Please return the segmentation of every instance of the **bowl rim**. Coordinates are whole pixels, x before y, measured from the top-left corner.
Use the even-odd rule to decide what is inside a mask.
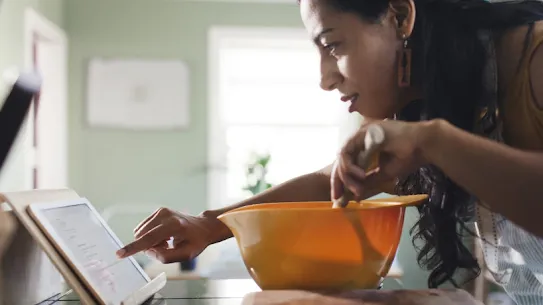
[[[269,212],[286,211],[320,211],[318,212],[328,211],[340,212],[353,211],[381,209],[400,208],[405,208],[409,206],[415,206],[419,205],[427,199],[429,195],[423,194],[418,195],[397,196],[386,198],[372,199],[368,199],[357,202],[355,201],[350,201],[348,206],[344,208],[336,208],[332,207],[332,201],[314,201],[270,202],[253,204],[240,207],[225,212],[216,217],[219,219],[226,215],[243,213],[248,212],[260,212],[265,211]],[[256,206],[268,207],[272,205],[289,205],[296,204],[299,203],[326,203],[330,206],[322,207],[307,208],[307,207],[272,208],[252,209]],[[418,199],[410,202],[395,201],[394,199],[399,197],[414,197]],[[369,203],[369,205],[364,205],[364,203]]]

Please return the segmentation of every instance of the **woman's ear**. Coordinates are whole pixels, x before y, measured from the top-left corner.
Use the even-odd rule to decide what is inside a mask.
[[[391,0],[389,3],[389,12],[398,31],[399,37],[410,37],[414,28],[416,12],[414,0]]]

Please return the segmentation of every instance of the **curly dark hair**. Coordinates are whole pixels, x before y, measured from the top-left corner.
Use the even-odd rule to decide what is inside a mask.
[[[484,0],[414,0],[416,11],[415,25],[409,41],[413,56],[412,82],[422,88],[423,100],[412,102],[397,115],[397,119],[415,121],[441,118],[466,131],[473,132],[478,128],[476,118],[480,110],[490,105],[481,105],[481,98],[484,93],[484,71],[489,45],[481,37],[482,32],[497,35],[508,29],[523,25],[532,25],[536,21],[543,19],[543,3],[538,0],[498,2],[491,2]],[[466,235],[474,235],[465,224],[473,220],[475,203],[473,197],[447,177],[439,168],[429,165],[405,177],[400,177],[395,189],[398,195],[425,193],[429,195],[428,201],[417,208],[421,216],[411,231],[415,247],[418,251],[418,264],[431,271],[427,285],[433,289],[447,282],[459,286],[454,277],[459,270],[465,270],[468,282],[480,273],[478,262],[464,243]],[[379,22],[389,8],[390,0],[325,0],[330,7],[337,10],[356,14],[365,21]]]

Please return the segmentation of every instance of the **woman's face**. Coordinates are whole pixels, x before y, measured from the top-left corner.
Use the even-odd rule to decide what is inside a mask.
[[[395,9],[389,9],[381,21],[374,23],[363,21],[358,15],[337,11],[326,3],[333,0],[301,0],[300,7],[302,20],[307,30],[319,49],[321,61],[321,87],[325,90],[336,90],[340,92],[342,101],[351,103],[349,112],[355,111],[364,116],[380,119],[390,117],[402,107],[404,103],[400,97],[405,95],[408,90],[400,88],[398,84],[398,53],[403,47],[402,34],[410,35],[412,27],[407,28],[408,33],[401,33],[403,27],[398,24]]]

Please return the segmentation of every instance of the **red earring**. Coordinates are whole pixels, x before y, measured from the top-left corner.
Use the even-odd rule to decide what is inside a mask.
[[[401,87],[409,87],[411,82],[411,50],[408,46],[408,39],[405,34],[402,34],[403,43],[403,47],[399,54],[398,61],[398,85]]]

